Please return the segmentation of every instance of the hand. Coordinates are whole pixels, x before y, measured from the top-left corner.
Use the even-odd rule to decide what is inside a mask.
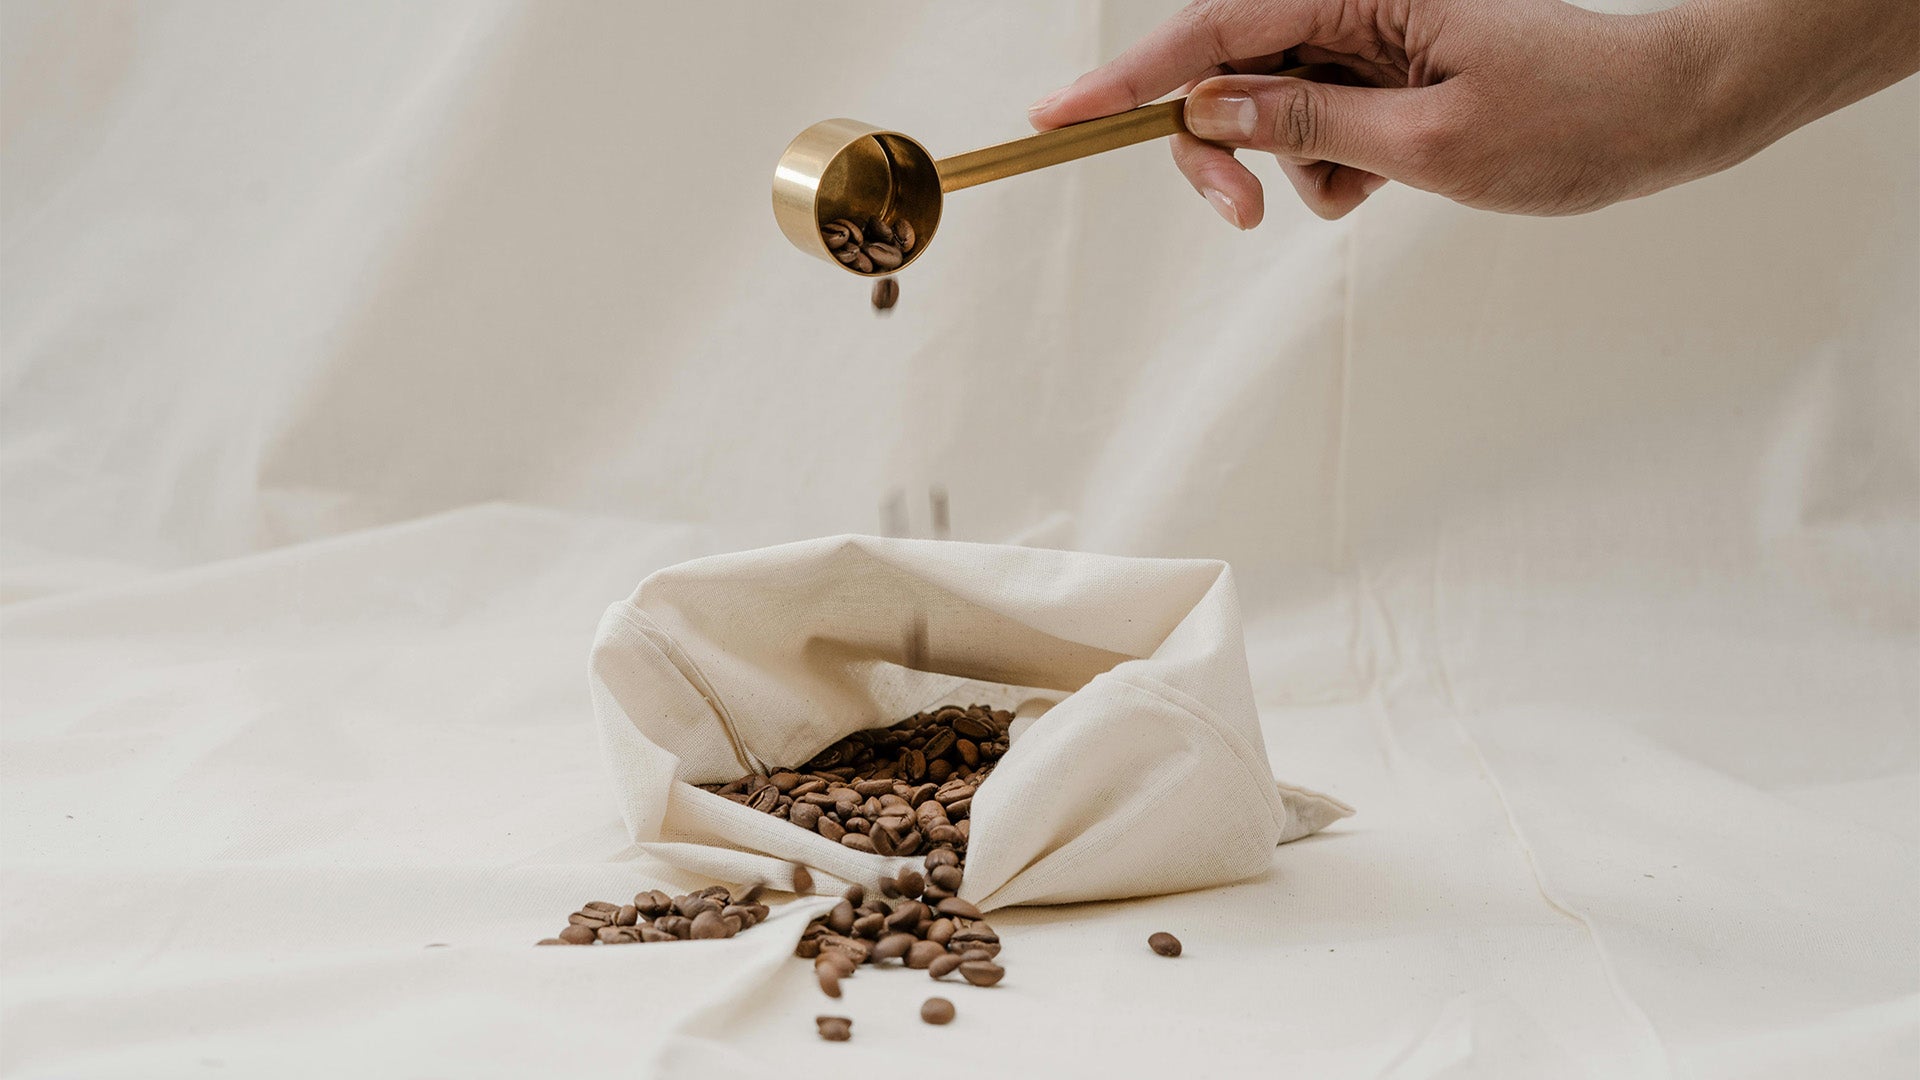
[[[1172,139],[1177,166],[1225,219],[1243,230],[1257,225],[1265,214],[1261,182],[1232,154],[1235,148],[1273,152],[1306,205],[1325,218],[1343,217],[1390,178],[1483,209],[1541,215],[1582,213],[1709,174],[1741,161],[1794,128],[1886,86],[1920,68],[1920,23],[1907,0],[1828,0],[1817,21],[1786,0],[1705,0],[1647,15],[1602,15],[1553,0],[1197,0],[1117,58],[1036,104],[1030,114],[1036,128],[1048,129],[1142,105],[1185,85],[1189,131]],[[1327,83],[1271,75],[1297,63],[1333,65],[1345,78]]]

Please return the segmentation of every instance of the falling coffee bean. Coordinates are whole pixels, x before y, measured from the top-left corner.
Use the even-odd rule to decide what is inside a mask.
[[[920,1012],[921,1019],[926,1023],[934,1025],[945,1025],[953,1020],[956,1012],[954,1006],[948,999],[933,997],[926,1000],[921,1007]]]
[[[851,1036],[852,1020],[844,1017],[826,1016],[817,1016],[816,1021],[819,1037],[827,1041],[848,1041]]]
[[[1182,949],[1182,944],[1174,935],[1164,932],[1158,932],[1151,935],[1148,940],[1149,947],[1157,954],[1164,957],[1177,957],[1181,955]]]

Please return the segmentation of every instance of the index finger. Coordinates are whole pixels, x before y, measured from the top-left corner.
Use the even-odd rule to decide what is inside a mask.
[[[1030,121],[1036,129],[1046,130],[1092,118],[1115,114],[1149,102],[1233,59],[1277,53],[1301,43],[1310,31],[1315,0],[1195,0],[1154,29],[1114,60],[1086,74],[1067,87],[1043,98],[1029,109]]]

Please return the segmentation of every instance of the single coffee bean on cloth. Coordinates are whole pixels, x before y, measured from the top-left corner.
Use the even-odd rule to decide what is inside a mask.
[[[925,1023],[936,1025],[944,1025],[952,1021],[957,1013],[951,1001],[940,997],[930,997],[921,1005],[920,1016]]]
[[[1149,937],[1148,943],[1153,952],[1164,957],[1177,957],[1181,955],[1182,949],[1182,944],[1174,935],[1164,932],[1156,932]]]
[[[656,572],[603,618],[591,661],[593,701],[623,818],[637,845],[663,862],[720,879],[786,881],[790,862],[877,893],[907,865],[927,877],[921,898],[938,919],[940,901],[956,897],[988,916],[1000,906],[1113,899],[1196,889],[1269,872],[1274,845],[1315,831],[1350,812],[1338,801],[1274,780],[1269,760],[1287,760],[1287,747],[1264,744],[1246,668],[1232,574],[1222,562],[1130,558],[1020,547],[856,536],[827,538],[696,560]],[[944,847],[966,859],[959,888],[934,880],[924,857]],[[929,703],[951,703],[960,715],[922,732],[895,730],[900,718],[939,714]],[[869,222],[847,222],[841,246],[870,244]],[[915,620],[927,627],[924,649],[912,649]]]
[[[828,1041],[848,1041],[851,1037],[852,1020],[844,1017],[828,1016],[817,1016],[816,1021],[819,1037]]]

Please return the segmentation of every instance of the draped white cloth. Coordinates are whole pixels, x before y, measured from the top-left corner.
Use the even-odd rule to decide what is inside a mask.
[[[946,154],[1020,133],[1025,104],[1123,46],[1173,5],[1135,0],[1044,3],[16,3],[0,15],[0,1076],[663,1076],[898,1065],[1012,1076],[1687,1077],[1910,1076],[1920,1056],[1920,322],[1920,96],[1912,82],[1811,126],[1726,174],[1574,220],[1494,218],[1392,185],[1343,223],[1298,210],[1275,171],[1267,225],[1234,234],[1150,146],[959,193],[890,316],[874,316],[858,283],[785,247],[766,205],[772,159],[801,126],[837,114],[888,124]],[[833,1009],[856,1020],[852,1043],[820,1043],[807,965],[784,960],[806,908],[719,945],[533,950],[581,901],[702,883],[632,844],[600,749],[586,671],[597,619],[649,572],[692,557],[878,528],[879,500],[902,488],[922,534],[930,484],[947,485],[959,539],[1231,564],[1262,735],[1275,771],[1359,808],[1245,883],[1167,897],[998,911],[1007,981],[948,990],[961,1019],[935,1031],[915,1019],[923,976],[863,970]],[[1175,962],[1144,948],[1156,929],[1186,941]]]

